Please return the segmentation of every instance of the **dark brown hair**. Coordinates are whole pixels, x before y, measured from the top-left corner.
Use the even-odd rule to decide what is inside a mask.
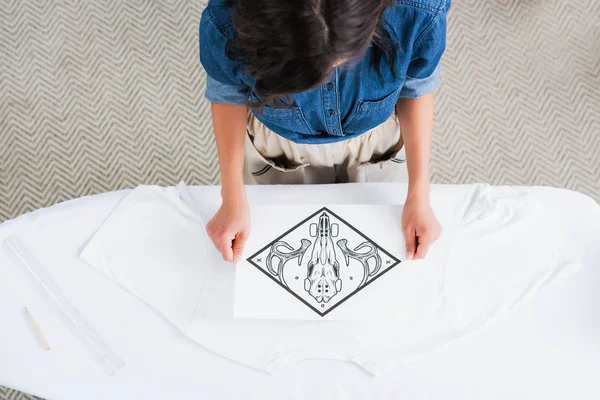
[[[384,26],[382,13],[392,0],[231,0],[234,36],[227,44],[227,54],[230,58],[239,60],[256,80],[254,90],[259,101],[251,103],[252,107],[261,107],[268,104],[278,107],[290,106],[286,96],[304,91],[317,86],[325,80],[336,62],[361,57],[372,42],[373,46],[372,67],[382,78],[381,60],[385,59],[395,76],[394,66],[397,46]]]

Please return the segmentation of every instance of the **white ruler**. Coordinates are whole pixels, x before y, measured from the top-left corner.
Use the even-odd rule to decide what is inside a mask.
[[[15,264],[41,294],[46,303],[56,312],[63,322],[93,357],[98,364],[108,375],[112,375],[116,370],[125,364],[103,339],[98,332],[93,329],[81,314],[62,293],[50,275],[19,238],[13,235],[7,238],[2,245]]]

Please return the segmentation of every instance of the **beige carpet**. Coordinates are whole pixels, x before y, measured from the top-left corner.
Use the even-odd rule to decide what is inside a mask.
[[[150,1],[136,0],[83,2],[51,0],[28,1],[0,0],[0,222],[35,209],[80,196],[133,187],[141,183],[171,185],[183,179],[190,184],[218,184],[218,168],[207,103],[203,100],[204,74],[198,62],[198,23],[204,1]],[[498,184],[550,185],[578,190],[600,200],[600,3],[596,0],[499,0],[491,1],[455,0],[449,19],[448,46],[443,63],[443,82],[438,94],[432,166],[433,181],[446,183],[487,182]],[[0,388],[0,399],[21,399],[16,392]]]

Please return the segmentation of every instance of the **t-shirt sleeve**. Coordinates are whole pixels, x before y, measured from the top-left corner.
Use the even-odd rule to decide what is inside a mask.
[[[228,57],[225,50],[228,39],[226,32],[222,31],[215,23],[212,17],[210,9],[207,8],[203,13],[200,23],[200,31],[199,35],[200,49],[200,61],[207,74],[207,82],[205,96],[211,102],[242,105],[248,102],[250,91],[250,87],[243,82],[241,78],[242,72],[242,67],[241,63]]]
[[[410,63],[408,67],[406,81],[401,91],[400,97],[416,98],[435,91],[439,85],[440,75],[440,70],[439,66],[441,58],[446,46],[446,16],[452,0],[444,0],[440,6],[440,9],[430,22],[426,25],[423,31],[418,37],[415,43]]]

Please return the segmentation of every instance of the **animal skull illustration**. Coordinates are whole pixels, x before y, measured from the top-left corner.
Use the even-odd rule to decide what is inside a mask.
[[[342,282],[339,277],[339,264],[336,258],[335,249],[332,237],[336,236],[337,224],[331,224],[328,216],[324,211],[319,218],[319,221],[316,227],[314,236],[316,236],[310,260],[307,266],[307,277],[304,282],[304,289],[319,303],[325,302],[326,303],[341,290]]]
[[[298,265],[302,265],[304,255],[312,245],[311,258],[307,265],[307,276],[304,281],[304,288],[318,303],[326,303],[342,289],[342,281],[340,277],[340,267],[336,255],[336,251],[333,240],[337,233],[338,228],[337,224],[332,224],[328,215],[324,211],[319,217],[318,223],[309,225],[310,235],[315,237],[314,243],[307,239],[301,239],[301,246],[296,250],[286,242],[281,240],[274,243],[270,248],[266,261],[267,270],[273,275],[277,277],[284,286],[288,286],[285,280],[283,272],[287,262],[298,257]],[[355,259],[362,265],[364,273],[362,280],[358,287],[362,286],[367,282],[369,277],[377,274],[381,268],[382,260],[375,245],[368,241],[362,242],[352,250],[347,247],[347,239],[341,239],[337,241],[337,245],[344,256],[346,265],[349,265],[350,259]],[[368,262],[372,257],[375,261],[372,272]],[[279,259],[274,269],[274,258]],[[290,251],[285,253],[282,248]],[[361,252],[364,247],[367,251]]]

